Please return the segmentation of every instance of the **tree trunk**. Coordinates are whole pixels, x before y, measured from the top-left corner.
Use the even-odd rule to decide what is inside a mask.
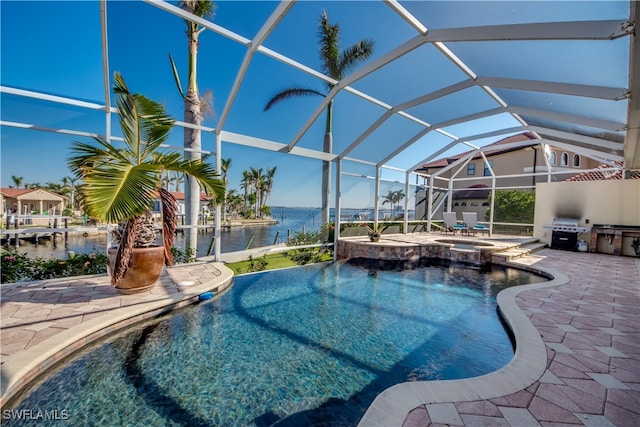
[[[198,31],[194,28],[189,33],[188,41],[189,55],[189,66],[188,87],[185,99],[185,114],[184,119],[186,123],[190,123],[198,126],[202,124],[201,104],[198,91],[197,78]],[[192,177],[185,177],[185,207],[186,225],[197,226],[198,220],[200,197],[200,189],[198,181]],[[184,147],[197,151],[190,151],[185,150],[184,157],[187,160],[201,160],[201,133],[199,129],[192,129],[185,127],[184,132]],[[197,229],[187,228],[185,234],[185,250],[189,253],[196,254],[197,244]]]
[[[321,226],[327,225],[330,221],[330,206],[331,184],[331,162],[327,161],[323,161],[322,174],[322,190],[321,211]],[[332,153],[332,112],[333,102],[330,102],[327,108],[327,117],[325,134],[323,147],[323,151],[327,153]]]
[[[198,221],[200,198],[200,187],[198,182],[194,177],[186,176],[184,185],[185,191],[185,220],[186,225],[197,225]],[[201,139],[200,130],[187,128],[185,126],[184,133],[184,147],[199,151],[184,151],[184,157],[187,160],[200,160]],[[192,92],[188,92],[185,101],[185,122],[201,125],[200,103],[197,93]],[[195,251],[197,247],[197,229],[187,228],[185,231],[185,249]]]

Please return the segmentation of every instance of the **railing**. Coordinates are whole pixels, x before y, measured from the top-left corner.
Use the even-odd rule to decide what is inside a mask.
[[[533,236],[533,224],[509,223],[503,223],[493,222],[492,235]],[[345,223],[341,223],[340,232],[340,237],[345,237],[362,236],[367,235],[366,223],[371,225],[372,221],[353,221]],[[404,233],[405,222],[401,220],[396,220],[392,221],[381,221],[377,222],[388,226],[383,233]],[[428,220],[412,220],[408,222],[407,233],[427,232]],[[431,220],[431,232],[440,232],[443,227],[443,220]],[[478,222],[488,227],[489,222]]]

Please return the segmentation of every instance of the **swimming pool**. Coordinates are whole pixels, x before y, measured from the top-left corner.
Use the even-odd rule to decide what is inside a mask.
[[[518,270],[498,268],[485,272],[457,265],[446,267],[429,265],[408,269],[381,269],[350,263],[331,263],[236,277],[234,286],[219,298],[178,311],[158,322],[118,337],[93,348],[58,371],[22,401],[17,409],[55,411],[68,417],[59,423],[73,425],[270,425],[280,420],[283,425],[355,425],[378,393],[396,383],[406,381],[461,378],[485,374],[506,365],[514,355],[512,347],[496,313],[495,296],[504,287],[545,280]],[[10,420],[5,425],[30,425]]]

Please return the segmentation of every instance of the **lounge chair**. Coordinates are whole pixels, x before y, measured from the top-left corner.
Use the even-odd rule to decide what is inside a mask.
[[[463,233],[468,230],[466,226],[458,223],[457,217],[455,212],[445,212],[443,214],[444,224],[444,228],[445,232],[451,232],[455,235],[459,230]]]
[[[479,231],[484,235],[485,232],[489,232],[489,228],[482,224],[478,224],[477,213],[475,212],[463,212],[463,219],[464,225],[469,229],[467,230],[474,234]]]

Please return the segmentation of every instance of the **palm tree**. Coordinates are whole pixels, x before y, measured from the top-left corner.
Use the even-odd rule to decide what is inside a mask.
[[[395,196],[394,191],[388,191],[387,195],[382,197],[384,199],[382,203],[383,205],[387,203],[389,203],[391,206],[391,210],[393,211],[395,200]]]
[[[277,166],[275,166],[271,168],[267,167],[265,178],[264,198],[262,199],[263,206],[266,205],[267,198],[268,198],[272,190],[274,177],[275,173],[277,169]]]
[[[253,189],[253,194],[257,195],[256,196],[255,207],[255,217],[257,218],[261,216],[260,211],[262,204],[262,191],[265,186],[264,176],[262,172],[262,168],[257,169],[250,167],[249,177],[250,177],[251,188]]]
[[[394,192],[394,199],[396,206],[396,210],[402,200],[404,199],[405,195],[404,191],[402,190],[398,190]]]
[[[112,284],[117,284],[124,276],[134,247],[151,246],[155,244],[155,232],[152,221],[147,221],[148,215],[157,197],[161,198],[163,209],[163,234],[166,264],[170,265],[173,261],[170,250],[173,242],[177,204],[171,193],[163,188],[163,174],[167,171],[179,172],[191,176],[205,188],[216,202],[221,201],[224,194],[224,185],[216,171],[208,165],[199,160],[181,160],[179,153],[161,151],[161,146],[167,138],[174,121],[165,111],[163,106],[139,94],[131,93],[119,72],[114,75],[114,93],[120,124],[124,137],[123,148],[114,147],[102,136],[93,137],[95,143],[74,142],[71,148],[72,156],[69,160],[70,168],[77,178],[83,182],[80,188],[87,213],[91,216],[107,223],[122,223],[120,239],[112,279]]]
[[[383,196],[383,200],[382,204],[390,203],[391,207],[392,215],[397,210],[397,206],[400,202],[405,196],[404,191],[400,190],[393,191],[389,190],[386,196]]]
[[[246,169],[242,172],[243,176],[241,183],[241,187],[244,191],[244,202],[243,215],[247,213],[248,196],[251,186],[251,178],[249,173]]]
[[[330,25],[327,14],[324,10],[321,15],[319,24],[320,44],[320,53],[323,71],[330,77],[338,81],[343,79],[356,65],[370,57],[373,53],[374,40],[364,39],[354,44],[342,52],[339,49],[339,37],[340,29],[339,24]],[[294,97],[303,97],[313,95],[325,97],[334,86],[328,82],[325,93],[314,89],[301,87],[295,87],[284,89],[272,97],[267,103],[264,109],[266,111],[281,101]],[[329,161],[323,161],[321,221],[322,225],[328,224],[330,219],[329,205],[330,193],[331,165]],[[328,153],[332,153],[332,122],[333,100],[327,105],[327,110],[323,150]]]
[[[12,175],[11,178],[15,186],[15,188],[17,188],[19,189],[23,182],[23,177]]]
[[[207,102],[207,96],[199,94],[197,80],[197,60],[199,41],[199,36],[205,29],[194,22],[185,19],[187,29],[186,33],[188,38],[188,83],[186,95],[183,90],[173,58],[169,55],[176,84],[184,102],[184,122],[198,126],[202,124],[205,111],[210,108]],[[198,220],[200,199],[200,187],[197,181],[187,177],[185,188],[185,213],[188,225],[196,225]],[[185,149],[184,154],[185,160],[198,161],[201,157],[201,131],[197,128],[184,127],[184,145]],[[182,0],[178,5],[185,11],[202,18],[213,16],[215,8],[214,2],[207,0]],[[197,245],[197,229],[186,228],[186,251],[196,250]]]

